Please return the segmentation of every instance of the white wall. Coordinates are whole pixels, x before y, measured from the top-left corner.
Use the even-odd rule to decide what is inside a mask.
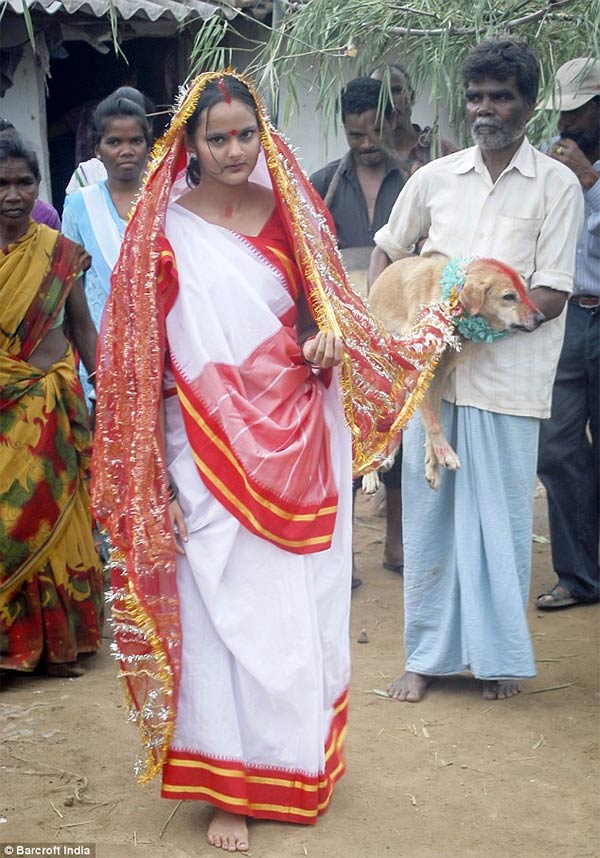
[[[348,148],[340,117],[332,117],[330,122],[326,123],[321,108],[317,107],[318,97],[316,91],[309,92],[297,83],[299,106],[292,105],[289,110],[289,116],[286,116],[285,102],[287,89],[284,83],[280,97],[279,126],[292,146],[296,149],[302,168],[309,175],[329,162],[342,156]]]
[[[40,67],[36,64],[31,46],[27,43],[23,57],[16,70],[13,85],[0,100],[0,115],[12,122],[21,135],[34,149],[38,157],[42,179],[40,190],[40,198],[51,202],[51,195],[49,179],[49,162],[47,141],[45,87],[44,75]]]

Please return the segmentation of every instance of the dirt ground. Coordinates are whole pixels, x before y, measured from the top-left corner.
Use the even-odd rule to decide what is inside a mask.
[[[600,855],[598,625],[598,605],[547,614],[529,611],[539,673],[516,699],[491,703],[481,698],[479,683],[465,675],[437,683],[419,705],[398,703],[372,693],[384,687],[402,666],[402,578],[381,568],[383,523],[371,500],[361,499],[358,506],[357,561],[364,584],[352,597],[353,674],[346,775],[339,784],[328,812],[314,828],[261,822],[251,826],[251,854],[256,857],[433,858],[596,858]],[[179,805],[159,799],[159,783],[137,787],[132,770],[137,743],[135,727],[128,722],[109,647],[108,631],[105,651],[90,662],[86,676],[75,680],[23,677],[5,678],[0,703],[0,842],[96,844],[96,858],[178,858],[219,854],[205,843],[204,830],[209,814],[208,806],[190,802]],[[548,543],[534,542],[533,594],[553,582]],[[544,498],[536,499],[535,534],[548,535]],[[369,643],[356,643],[362,628],[367,630]]]

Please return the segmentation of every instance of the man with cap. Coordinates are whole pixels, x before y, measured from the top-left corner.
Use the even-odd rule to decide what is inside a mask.
[[[553,566],[559,582],[535,601],[538,609],[549,610],[598,601],[600,596],[599,537],[600,513],[600,96],[600,59],[578,58],[566,63],[558,70],[553,94],[543,106],[548,110],[559,110],[558,126],[559,136],[551,144],[547,154],[570,168],[580,182],[585,202],[584,228],[578,240],[573,294],[568,303],[565,336],[554,385],[551,418],[541,424],[539,451],[538,474],[547,491]]]

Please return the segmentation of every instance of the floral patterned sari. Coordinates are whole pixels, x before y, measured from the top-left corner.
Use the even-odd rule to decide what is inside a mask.
[[[91,442],[88,420],[71,348],[45,372],[27,361],[57,320],[72,287],[80,275],[87,256],[83,249],[53,230],[32,222],[25,236],[3,249],[0,259],[0,667],[31,672],[39,663],[73,663],[80,652],[92,652],[100,648],[103,613],[103,576],[92,538],[87,482],[89,477]]]

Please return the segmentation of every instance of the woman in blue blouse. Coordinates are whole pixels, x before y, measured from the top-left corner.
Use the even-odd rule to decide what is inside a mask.
[[[107,179],[77,191],[66,198],[63,214],[63,234],[85,247],[92,259],[92,264],[85,276],[85,291],[91,317],[99,330],[103,310],[110,290],[110,276],[118,257],[122,238],[129,213],[141,187],[142,178],[152,141],[150,127],[144,111],[144,95],[131,87],[121,87],[100,103],[96,109],[93,117],[97,156],[106,167]],[[81,369],[82,382],[88,399],[92,388],[88,381],[86,371]]]

